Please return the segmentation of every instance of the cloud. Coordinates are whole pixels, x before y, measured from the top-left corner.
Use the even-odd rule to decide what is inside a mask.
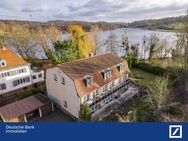
[[[188,1],[186,0],[127,0],[79,0],[75,1],[63,0],[39,0],[35,1],[29,0],[0,0],[0,19],[7,19],[30,20],[37,20],[41,21],[56,20],[76,20],[99,21],[112,21],[116,22],[120,21],[123,22],[127,22],[144,19],[153,18],[159,18],[169,16],[176,16],[185,14],[186,10],[188,6]],[[28,15],[32,14],[32,18]]]

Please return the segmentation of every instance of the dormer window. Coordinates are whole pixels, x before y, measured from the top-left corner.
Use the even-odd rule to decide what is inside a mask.
[[[105,80],[110,77],[112,76],[112,74],[111,69],[107,69],[103,70],[103,76]]]
[[[88,87],[92,86],[93,82],[93,77],[91,76],[87,76],[83,79],[85,79],[86,86]]]
[[[117,68],[119,72],[123,72],[125,68],[124,64],[120,64]]]
[[[55,74],[53,75],[54,81],[57,81],[57,75]]]
[[[6,61],[2,59],[0,59],[0,67],[6,67]]]

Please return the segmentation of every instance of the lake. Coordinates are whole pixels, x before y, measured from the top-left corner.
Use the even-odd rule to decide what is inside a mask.
[[[117,52],[119,56],[121,56],[125,55],[125,51],[120,47],[120,44],[122,39],[122,35],[123,35],[125,30],[127,30],[128,34],[129,45],[130,44],[139,44],[139,51],[140,53],[142,49],[141,48],[143,47],[141,47],[143,43],[143,37],[146,36],[146,38],[149,38],[152,33],[154,33],[161,39],[167,39],[170,45],[174,46],[176,42],[176,33],[172,32],[161,31],[157,31],[145,30],[137,28],[119,28],[119,29],[107,31],[103,31],[100,36],[102,43],[103,44],[104,44],[109,35],[113,32],[117,37],[117,40],[119,44],[117,46]],[[104,45],[100,50],[100,54],[98,51],[97,55],[105,53],[106,49],[106,48]],[[45,53],[39,53],[38,52],[37,57],[42,58],[46,58],[44,54]],[[63,35],[61,38],[63,41],[63,39],[67,39],[67,35]],[[147,58],[149,53],[146,53],[146,58]]]
[[[145,35],[147,39],[149,38],[151,34],[155,33],[160,39],[166,39],[171,46],[175,46],[177,37],[175,32],[158,31],[145,30],[137,28],[120,28],[122,29],[118,29],[109,31],[105,31],[101,33],[102,42],[103,41],[105,41],[109,35],[110,35],[112,31],[117,37],[118,42],[121,43],[122,37],[123,33],[124,35],[125,30],[127,30],[128,36],[129,44],[139,44],[139,51],[141,55],[142,46],[143,42],[143,38]],[[117,48],[118,55],[121,56],[125,55],[125,51],[120,47],[120,43]],[[104,53],[106,49],[105,46],[102,51]],[[148,56],[148,52],[146,55],[146,59]]]

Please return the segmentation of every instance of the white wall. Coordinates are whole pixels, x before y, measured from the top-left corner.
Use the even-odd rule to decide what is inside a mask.
[[[21,73],[16,75],[3,77],[4,78],[0,78],[0,84],[3,83],[7,84],[6,85],[6,89],[4,90],[0,90],[0,94],[2,94],[16,90],[27,86],[31,85],[32,83],[30,72],[30,66],[28,65],[20,67],[19,67],[3,71],[0,71],[0,73],[1,73],[14,70],[24,68],[26,68],[27,72]],[[15,87],[13,85],[13,81],[16,80],[23,78],[25,77],[30,77],[30,82],[24,83],[21,84]]]
[[[62,108],[67,111],[71,114],[77,118],[79,118],[80,104],[80,99],[77,94],[73,80],[70,78],[62,71],[57,67],[53,68],[51,68],[46,71],[46,84],[48,96],[57,104]],[[61,77],[64,77],[65,81],[65,85],[61,84]],[[57,76],[57,81],[54,80],[54,74],[58,75]],[[64,105],[66,100],[67,104],[67,109]]]
[[[2,73],[16,70],[24,68],[26,68],[27,71],[23,73],[17,74],[12,76],[8,76],[0,78],[0,84],[5,83],[6,85],[6,89],[4,90],[0,90],[0,95],[6,93],[19,89],[29,86],[35,83],[44,81],[44,71],[36,72],[32,72],[31,67],[30,69],[30,65],[26,65],[24,66],[18,67],[2,71],[0,71],[0,73]],[[20,84],[19,85],[14,87],[13,85],[13,81],[16,80],[23,78],[26,78],[24,77],[28,77],[30,78],[30,82],[28,82]],[[33,80],[32,81],[32,76],[33,74],[37,75],[37,79]],[[39,74],[42,73],[42,77],[40,78],[39,79],[38,74]]]
[[[37,83],[43,81],[44,81],[44,71],[41,71],[37,72],[31,72],[32,77],[34,74],[36,77],[36,79],[32,79],[32,83]],[[39,78],[39,74],[42,74],[42,77]]]

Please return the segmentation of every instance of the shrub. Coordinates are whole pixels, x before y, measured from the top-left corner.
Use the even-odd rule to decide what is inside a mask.
[[[90,121],[91,119],[91,117],[92,113],[90,108],[88,104],[87,103],[83,103],[81,106],[80,112],[80,116],[81,120],[86,121]]]

